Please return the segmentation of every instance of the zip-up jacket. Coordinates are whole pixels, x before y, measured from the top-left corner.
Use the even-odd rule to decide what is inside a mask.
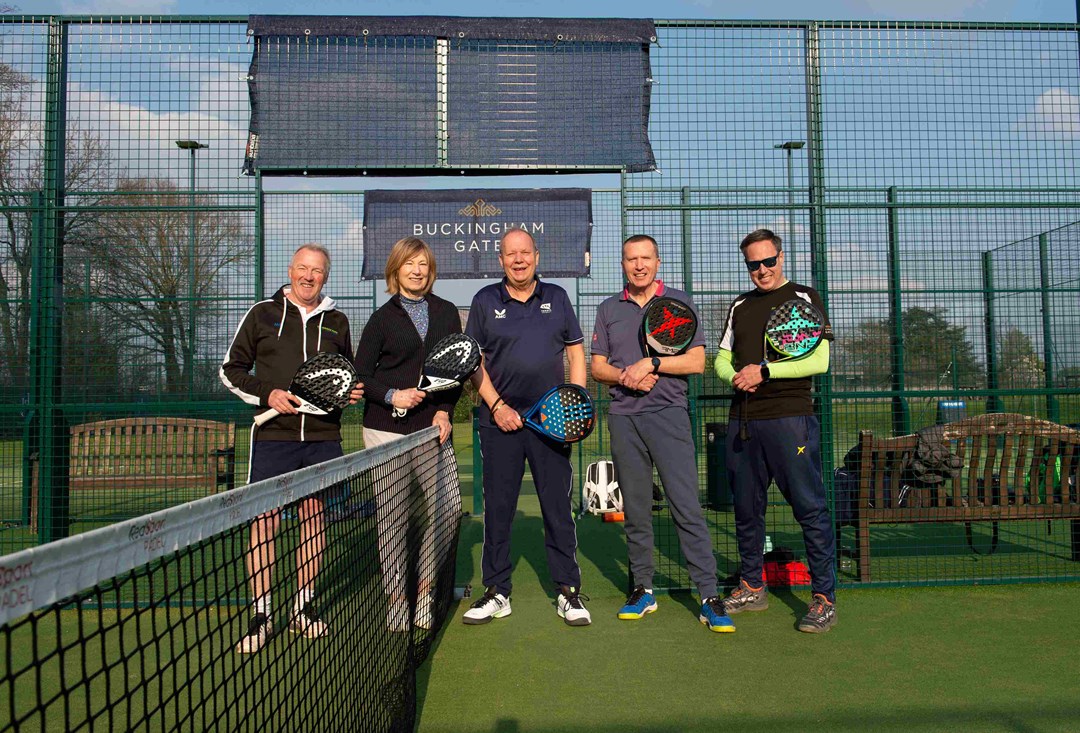
[[[454,408],[461,394],[461,389],[431,392],[426,399],[401,418],[394,417],[392,406],[384,402],[388,389],[414,388],[418,386],[424,361],[435,344],[444,337],[462,332],[457,308],[451,303],[430,293],[426,296],[429,312],[429,326],[427,336],[422,342],[414,324],[396,296],[392,297],[371,316],[364,328],[357,349],[355,367],[365,387],[364,424],[366,428],[408,435],[431,425],[436,411],[445,410],[453,420]]]
[[[335,302],[325,294],[317,307],[308,314],[286,297],[288,286],[283,286],[269,299],[257,303],[247,311],[240,323],[226,353],[219,372],[220,378],[227,388],[253,407],[267,409],[269,396],[274,389],[287,390],[297,369],[307,359],[319,352],[338,353],[351,360],[353,356],[349,323],[344,313],[335,309]],[[302,414],[279,415],[255,431],[254,440],[271,441],[341,441],[340,412],[323,416]]]

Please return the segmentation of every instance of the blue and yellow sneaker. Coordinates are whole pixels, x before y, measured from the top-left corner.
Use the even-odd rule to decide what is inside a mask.
[[[646,614],[651,613],[656,611],[658,607],[654,596],[651,592],[646,590],[642,585],[638,585],[633,590],[628,597],[626,603],[618,612],[618,618],[624,620],[637,620],[643,618]]]
[[[722,633],[731,633],[735,632],[735,627],[731,619],[726,613],[722,599],[718,596],[714,596],[709,598],[704,599],[698,619],[712,631]]]

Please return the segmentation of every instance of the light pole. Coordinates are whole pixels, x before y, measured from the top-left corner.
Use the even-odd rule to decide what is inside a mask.
[[[793,161],[792,156],[794,150],[802,149],[805,145],[805,141],[788,141],[774,145],[774,149],[781,149],[786,151],[788,202],[789,206],[787,216],[788,227],[787,238],[788,247],[791,247],[793,235],[794,191]],[[789,248],[788,260],[790,260],[791,253]],[[792,276],[794,276],[794,270],[792,269]]]
[[[189,335],[185,351],[185,360],[189,372],[188,376],[189,396],[194,395],[195,368],[194,370],[196,305],[195,301],[196,255],[196,217],[195,202],[196,180],[196,154],[199,149],[209,148],[209,145],[193,140],[178,140],[174,142],[180,149],[189,151],[190,155],[189,180],[189,208],[188,267],[188,301]]]

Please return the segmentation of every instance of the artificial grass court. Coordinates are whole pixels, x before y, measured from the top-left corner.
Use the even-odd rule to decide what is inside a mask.
[[[659,611],[638,622],[617,620],[616,613],[626,596],[626,558],[622,527],[587,516],[577,522],[584,589],[594,623],[588,628],[570,628],[557,618],[546,568],[540,514],[535,494],[523,494],[514,528],[514,586],[511,616],[480,626],[464,626],[459,619],[469,600],[456,604],[418,676],[418,732],[495,733],[586,731],[590,733],[637,733],[645,731],[785,731],[815,729],[830,731],[951,731],[1019,732],[1080,731],[1080,650],[1075,642],[1080,623],[1080,584],[1024,584],[966,587],[839,590],[837,627],[825,635],[801,634],[794,629],[809,600],[809,589],[773,593],[767,612],[737,614],[735,634],[712,633],[697,621],[698,599],[688,593],[659,594]],[[469,583],[480,594],[481,520],[465,518],[459,548],[458,585]]]

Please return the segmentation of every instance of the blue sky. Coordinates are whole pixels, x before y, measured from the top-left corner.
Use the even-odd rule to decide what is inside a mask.
[[[400,0],[393,2],[324,0],[317,5],[318,14],[517,16],[711,18],[758,19],[919,19],[985,21],[1072,22],[1076,19],[1076,3],[1072,0],[820,0],[812,4],[797,0],[770,0],[753,4],[737,3],[726,0],[669,0],[663,3],[638,0],[549,0],[541,4],[531,0],[472,0],[450,4],[433,0]],[[106,14],[191,14],[195,15],[302,14],[313,12],[312,4],[285,0],[9,0],[21,13]]]

